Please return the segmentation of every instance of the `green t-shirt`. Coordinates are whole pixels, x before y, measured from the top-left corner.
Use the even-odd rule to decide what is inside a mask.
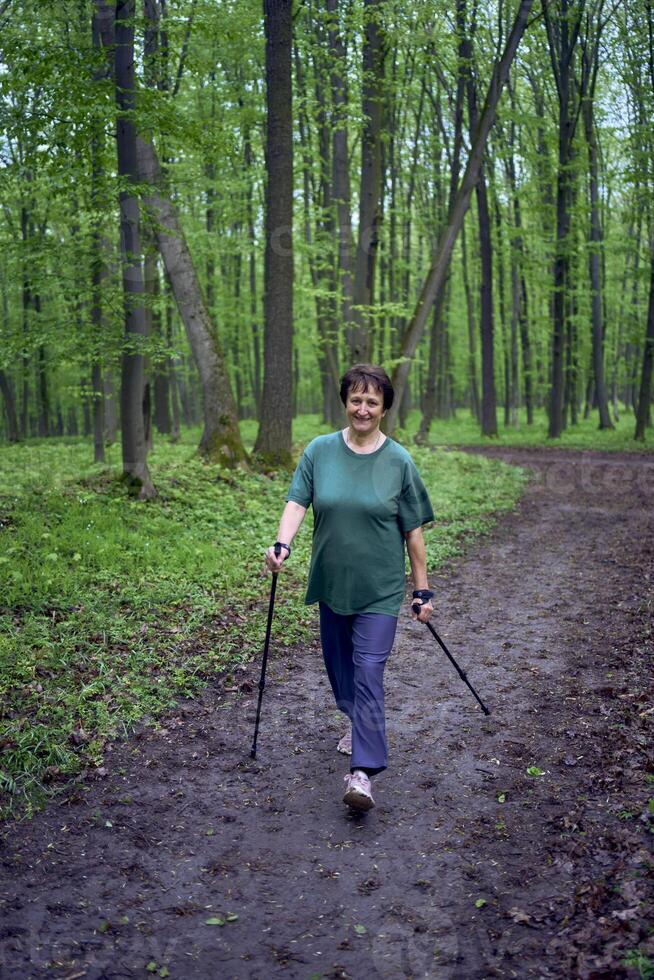
[[[344,615],[366,612],[378,612],[397,616],[405,594],[404,533],[435,519],[427,492],[409,453],[390,437],[372,454],[358,454],[348,447],[340,431],[318,437],[310,442],[298,464],[286,499],[314,509],[313,549],[305,604],[324,601],[336,613]]]

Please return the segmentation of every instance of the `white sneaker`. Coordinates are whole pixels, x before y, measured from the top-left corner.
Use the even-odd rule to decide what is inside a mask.
[[[352,773],[348,773],[344,778],[346,783],[346,791],[343,797],[343,802],[352,808],[352,809],[365,812],[373,808],[375,804],[372,795],[370,778],[361,770],[356,770]]]
[[[342,737],[338,743],[337,747],[337,751],[342,754],[351,755],[352,753],[352,734],[350,730]]]

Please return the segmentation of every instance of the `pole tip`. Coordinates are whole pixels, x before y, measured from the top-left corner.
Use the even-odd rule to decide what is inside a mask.
[[[253,759],[257,758],[256,757],[256,749],[254,748],[252,748],[250,753],[250,757]]]

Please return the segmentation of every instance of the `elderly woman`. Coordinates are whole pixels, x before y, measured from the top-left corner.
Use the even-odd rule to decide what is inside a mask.
[[[415,589],[412,601],[422,604],[417,619],[426,623],[433,609],[428,585],[422,525],[435,519],[427,493],[409,452],[380,431],[380,422],[392,404],[394,392],[388,376],[380,367],[360,363],[349,370],[341,380],[340,395],[345,407],[347,426],[337,432],[315,438],[307,446],[293,476],[278,531],[279,558],[271,545],[266,552],[267,567],[276,573],[291,554],[291,544],[310,504],[314,512],[313,544],[306,603],[319,602],[321,642],[325,664],[337,706],[350,719],[350,728],[337,745],[338,751],[352,756],[350,771],[346,776],[345,804],[361,812],[374,807],[370,778],[387,767],[383,674],[394,641],[399,611],[405,595],[404,542],[407,547]]]

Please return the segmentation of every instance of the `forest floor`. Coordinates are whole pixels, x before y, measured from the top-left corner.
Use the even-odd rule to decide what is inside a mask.
[[[111,978],[157,976],[176,978],[429,978],[465,980],[488,977],[565,978],[650,977],[654,958],[651,827],[654,823],[652,644],[654,584],[654,460],[648,456],[498,448],[494,453],[535,472],[520,503],[492,532],[431,578],[437,592],[434,623],[493,712],[486,719],[425,628],[402,614],[386,680],[390,766],[374,783],[377,807],[364,817],[350,814],[341,802],[347,761],[334,750],[343,727],[333,707],[316,640],[301,649],[272,649],[257,761],[249,759],[259,664],[242,669],[236,682],[217,681],[164,716],[159,732],[143,724],[126,742],[114,743],[94,781],[76,785],[32,820],[6,825],[0,846],[0,978]]]

